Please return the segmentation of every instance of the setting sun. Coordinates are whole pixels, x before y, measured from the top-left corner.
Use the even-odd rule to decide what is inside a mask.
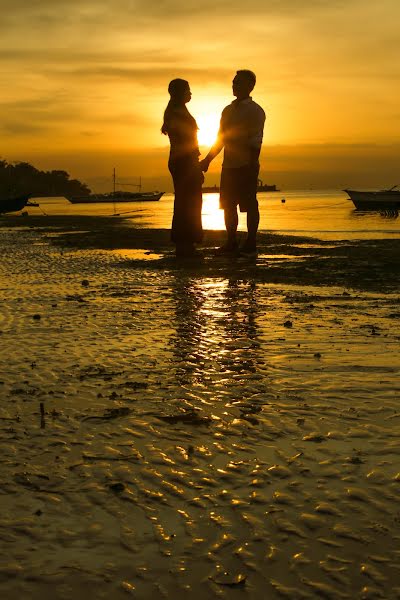
[[[196,118],[199,129],[198,132],[198,139],[199,145],[204,146],[212,146],[216,139],[219,127],[220,115],[218,114],[207,114],[205,115],[201,115]]]

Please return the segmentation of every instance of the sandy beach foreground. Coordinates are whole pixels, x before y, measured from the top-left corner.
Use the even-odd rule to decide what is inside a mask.
[[[1,471],[0,476],[0,596],[6,600],[56,600],[76,598],[201,599],[400,599],[400,405],[400,354],[399,261],[400,239],[326,242],[260,233],[260,254],[255,261],[217,259],[211,250],[222,241],[222,232],[208,232],[197,260],[176,262],[167,231],[144,229],[120,218],[44,217],[5,217],[0,220],[0,398]]]

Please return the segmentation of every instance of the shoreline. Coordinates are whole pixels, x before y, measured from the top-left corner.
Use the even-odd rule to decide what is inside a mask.
[[[198,245],[198,257],[191,260],[177,261],[174,255],[174,247],[169,238],[169,229],[151,229],[140,226],[140,216],[135,219],[83,216],[29,216],[27,217],[9,217],[0,221],[0,230],[18,228],[38,231],[55,246],[73,250],[121,250],[123,255],[132,257],[132,266],[146,268],[150,265],[155,270],[179,268],[191,269],[210,276],[246,275],[260,281],[272,283],[290,283],[302,285],[331,285],[371,291],[395,291],[400,289],[400,239],[321,240],[317,238],[258,232],[258,258],[246,261],[215,256],[214,249],[224,243],[225,231],[205,230],[203,243]],[[239,240],[245,238],[245,232],[238,232]]]

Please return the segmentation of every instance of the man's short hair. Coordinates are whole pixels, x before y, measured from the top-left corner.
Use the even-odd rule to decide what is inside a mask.
[[[254,72],[250,70],[245,69],[243,70],[238,70],[236,74],[240,76],[247,80],[252,87],[252,89],[253,89],[256,83],[256,76]]]

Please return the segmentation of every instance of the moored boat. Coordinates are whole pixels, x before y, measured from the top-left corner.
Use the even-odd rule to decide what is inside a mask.
[[[400,209],[400,190],[394,189],[398,186],[393,186],[395,187],[386,190],[374,191],[361,191],[344,189],[343,191],[347,193],[354,205],[356,209],[363,210],[396,210]]]
[[[85,196],[65,196],[69,201],[74,204],[103,203],[111,203],[153,201],[159,201],[164,192],[155,191],[149,192],[120,192],[117,191],[103,194],[92,194]]]
[[[113,191],[108,193],[100,194],[89,194],[81,196],[73,195],[65,195],[68,201],[74,204],[111,203],[153,201],[159,201],[164,192],[155,191],[145,192],[141,191],[142,184],[141,183],[141,176],[140,179],[139,184],[123,184],[118,182],[118,185],[133,185],[139,188],[139,192],[133,192],[116,190],[116,171],[114,167],[113,172]]]
[[[16,212],[21,210],[27,205],[29,200],[30,194],[24,194],[26,195],[21,195],[17,197],[11,198],[0,198],[0,214],[12,212]]]

